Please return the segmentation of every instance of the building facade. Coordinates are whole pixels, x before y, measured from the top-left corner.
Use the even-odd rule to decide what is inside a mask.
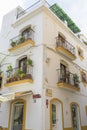
[[[0,108],[0,129],[9,130],[87,130],[87,46],[78,37],[67,25],[67,22],[62,22],[50,9],[46,3],[40,1],[33,5],[27,12],[20,7],[18,7],[7,14],[3,18],[0,40],[2,50],[6,52],[2,58],[1,66],[0,85],[1,89],[0,90],[0,99],[1,103]]]

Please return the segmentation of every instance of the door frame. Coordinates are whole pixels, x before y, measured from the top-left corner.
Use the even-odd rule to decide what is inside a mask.
[[[10,106],[9,118],[8,125],[8,129],[11,130],[11,120],[12,114],[11,116],[12,110],[13,107],[12,107],[14,103],[19,102],[23,102],[24,104],[23,117],[23,123],[22,130],[25,130],[25,126],[26,118],[26,101],[23,99],[18,99],[11,101]]]
[[[56,98],[54,98],[50,100],[50,130],[52,130],[52,103],[55,101],[59,102],[61,104],[62,114],[62,126],[63,130],[64,130],[64,122],[63,109],[63,105],[62,101]]]
[[[73,104],[77,105],[79,112],[78,110],[79,116],[80,120],[79,118],[80,124],[80,129],[82,130],[81,125],[81,119],[80,108],[79,104],[75,102],[73,102],[70,104],[70,108],[71,118],[72,130],[74,130],[73,122],[72,117],[72,106]]]

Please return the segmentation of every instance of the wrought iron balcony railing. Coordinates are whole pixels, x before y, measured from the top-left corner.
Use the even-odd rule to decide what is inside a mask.
[[[62,47],[67,50],[74,55],[75,55],[75,47],[71,45],[68,41],[64,40],[64,42],[57,37],[56,40],[56,47]]]
[[[18,68],[13,68],[7,71],[6,72],[6,83],[11,83],[12,82],[21,80],[26,79],[31,79],[32,81],[33,77],[32,78],[33,74],[33,68],[28,66],[29,65],[25,65],[25,66]]]
[[[58,83],[62,82],[65,83],[69,84],[75,87],[79,87],[79,78],[77,74],[72,74],[72,73],[68,71],[64,71],[63,69],[58,69]]]
[[[17,18],[16,16],[17,19],[22,16],[28,11],[32,8],[33,8],[37,5],[38,5],[39,2],[40,4],[40,0],[39,0],[33,4],[26,9],[22,11],[17,13]]]
[[[17,13],[17,18],[16,16],[17,19],[24,15],[32,9],[36,9],[34,8],[37,7],[41,4],[42,4],[43,1],[39,0],[35,0],[37,1],[35,2],[27,8],[24,10]],[[49,7],[52,6],[45,0],[44,0],[45,6],[46,4],[48,8]]]
[[[25,42],[25,41],[30,40],[34,41],[34,33],[32,29],[30,33],[26,33],[28,34],[25,36],[19,35],[11,39],[10,40],[10,46],[13,47],[14,47]]]

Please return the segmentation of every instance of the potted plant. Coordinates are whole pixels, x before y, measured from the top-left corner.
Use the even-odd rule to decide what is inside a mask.
[[[10,66],[7,66],[7,72],[12,71],[13,70],[12,65],[8,65]]]
[[[24,78],[25,74],[20,68],[17,70],[18,78],[17,79],[19,80]]]
[[[16,45],[16,42],[15,41],[11,41],[10,45],[13,47],[17,46]]]
[[[18,39],[18,44],[20,44],[24,42],[25,41],[25,37],[24,36],[20,36],[19,41]]]
[[[73,75],[74,85],[78,86],[80,81],[79,82],[79,77],[76,73]]]
[[[34,67],[33,66],[33,62],[30,58],[26,60],[28,61],[27,62],[28,66]]]
[[[27,60],[27,65],[28,65],[26,77],[27,78],[33,79],[32,78],[31,72],[32,73],[33,62],[29,57]]]
[[[7,66],[7,74],[11,81],[12,77],[11,79],[12,75],[12,71],[13,71],[12,65],[8,65],[10,66]]]

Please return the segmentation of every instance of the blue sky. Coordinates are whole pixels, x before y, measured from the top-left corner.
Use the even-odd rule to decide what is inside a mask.
[[[87,12],[87,0],[47,0],[50,4],[57,3],[58,3],[60,7],[64,10],[65,10],[65,11],[81,29],[83,33],[87,34],[87,20],[86,16]],[[10,0],[6,1],[8,0],[3,0],[2,2],[1,0],[0,9],[0,26],[1,28],[2,19],[3,15],[4,15],[8,12],[14,8],[19,5],[25,8],[26,6],[26,8],[31,4],[39,0]]]

